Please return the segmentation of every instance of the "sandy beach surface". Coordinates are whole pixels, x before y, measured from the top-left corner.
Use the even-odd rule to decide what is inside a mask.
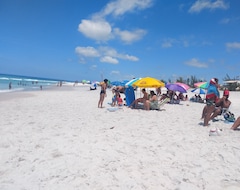
[[[204,104],[185,101],[179,105],[165,104],[160,111],[152,111],[136,110],[124,107],[114,112],[107,111],[112,97],[110,89],[104,103],[105,108],[97,108],[100,89],[91,92],[88,87],[64,87],[55,89],[29,92],[0,93],[0,129],[1,133],[0,144],[0,190],[162,190],[217,190],[228,189],[235,190],[240,189],[240,131],[234,131],[230,130],[232,123],[227,123],[219,116],[219,121],[211,122],[209,127],[203,127],[200,118]],[[240,116],[240,92],[230,92],[230,99],[232,103],[230,109],[236,117]],[[221,136],[209,136],[209,130],[216,127],[222,129]],[[189,92],[189,97],[193,96]]]

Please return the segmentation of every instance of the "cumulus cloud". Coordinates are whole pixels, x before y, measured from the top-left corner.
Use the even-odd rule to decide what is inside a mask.
[[[98,42],[102,42],[106,43],[107,41],[112,40],[117,38],[127,44],[130,44],[143,38],[146,33],[146,31],[142,29],[130,30],[122,30],[116,27],[114,28],[115,23],[111,23],[107,21],[108,15],[114,21],[112,16],[118,17],[123,15],[127,13],[145,9],[151,6],[154,0],[115,0],[117,1],[112,1],[105,6],[101,11],[97,12],[90,17],[90,19],[85,19],[81,20],[81,22],[78,26],[78,31],[86,37],[97,41]],[[116,50],[112,49],[107,50],[103,48],[96,49],[92,47],[77,47],[75,50],[77,54],[81,57],[81,59],[85,61],[86,60],[82,58],[91,57],[100,57],[100,61],[115,64],[119,63],[118,59],[122,59],[132,61],[136,61],[140,60],[135,56],[126,54],[119,54]]]
[[[117,59],[110,56],[105,56],[100,58],[100,62],[102,62],[114,64],[118,64],[119,62]]]
[[[107,22],[103,20],[82,20],[78,27],[78,31],[80,32],[87,37],[98,41],[106,41],[112,38],[112,29],[111,25]]]
[[[113,35],[117,35],[122,40],[126,43],[131,43],[140,39],[146,34],[146,31],[144,30],[139,29],[134,31],[121,31],[120,29],[116,28],[114,33],[111,24],[108,22],[106,17],[114,15],[115,16],[120,16],[128,12],[132,12],[132,11],[145,9],[151,6],[153,0],[118,0],[108,3],[103,10],[94,14],[93,15],[89,20],[85,19],[81,20],[81,22],[78,27],[78,31],[88,38],[101,42],[105,42],[116,37]]]
[[[132,42],[140,40],[147,32],[145,30],[139,29],[132,31],[128,31],[126,30],[122,31],[118,28],[115,28],[114,30],[114,34],[117,36],[123,41],[128,44],[131,44]]]
[[[108,56],[115,57],[121,59],[132,61],[138,61],[139,59],[137,57],[126,54],[122,54],[118,53],[115,49],[108,47],[100,47],[99,49],[100,53],[101,51],[103,55]]]
[[[98,51],[99,50],[97,50],[93,47],[89,47],[89,46],[87,47],[77,47],[75,48],[75,52],[79,55],[86,57],[99,57],[100,55]]]
[[[133,56],[131,55],[118,53],[115,49],[109,47],[103,46],[105,47],[100,47],[97,49],[93,48],[95,47],[91,47],[87,46],[89,47],[77,47],[75,48],[75,52],[79,55],[80,59],[81,60],[84,60],[85,63],[86,61],[84,58],[100,57],[100,62],[104,62],[113,64],[117,64],[119,63],[118,59],[121,59],[131,61],[136,61],[140,60],[135,56]]]
[[[198,13],[205,9],[213,10],[218,9],[228,9],[229,7],[229,5],[228,4],[223,1],[225,0],[214,0],[216,1],[208,0],[198,0],[190,7],[189,12],[192,13]]]
[[[198,60],[199,59],[193,58],[190,60],[185,62],[186,65],[194,67],[202,68],[206,68],[209,66],[205,63],[203,63]]]
[[[179,39],[167,38],[169,39],[164,39],[161,45],[162,48],[170,48],[174,46],[175,45],[179,45],[184,47],[188,47],[190,46],[190,42],[188,41],[190,41],[192,37],[183,37]]]
[[[227,50],[238,49],[240,50],[240,42],[233,42],[231,43],[226,43],[226,46]]]
[[[140,59],[135,56],[133,56],[126,54],[120,54],[119,57],[120,58],[131,61],[137,61]]]
[[[145,9],[151,6],[152,4],[152,0],[119,0],[112,2],[108,3],[104,9],[99,13],[94,16],[96,16],[97,15],[103,17],[107,16],[108,15],[120,16],[126,13],[127,12],[131,12],[135,10],[140,10]]]

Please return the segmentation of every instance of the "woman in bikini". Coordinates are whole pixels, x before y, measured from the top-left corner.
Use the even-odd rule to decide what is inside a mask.
[[[103,104],[104,99],[106,95],[106,92],[108,80],[106,79],[104,79],[104,83],[101,85],[100,98],[98,104],[98,108],[103,108],[102,104]]]

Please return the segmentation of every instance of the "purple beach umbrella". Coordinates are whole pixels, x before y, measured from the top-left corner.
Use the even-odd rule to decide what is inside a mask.
[[[177,84],[174,84],[170,83],[165,86],[168,90],[177,91],[183,93],[187,93],[186,89],[181,86]]]

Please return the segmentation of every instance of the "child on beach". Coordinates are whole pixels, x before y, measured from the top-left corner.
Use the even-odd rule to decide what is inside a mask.
[[[123,106],[123,99],[122,99],[120,94],[118,94],[117,99],[118,106]]]

